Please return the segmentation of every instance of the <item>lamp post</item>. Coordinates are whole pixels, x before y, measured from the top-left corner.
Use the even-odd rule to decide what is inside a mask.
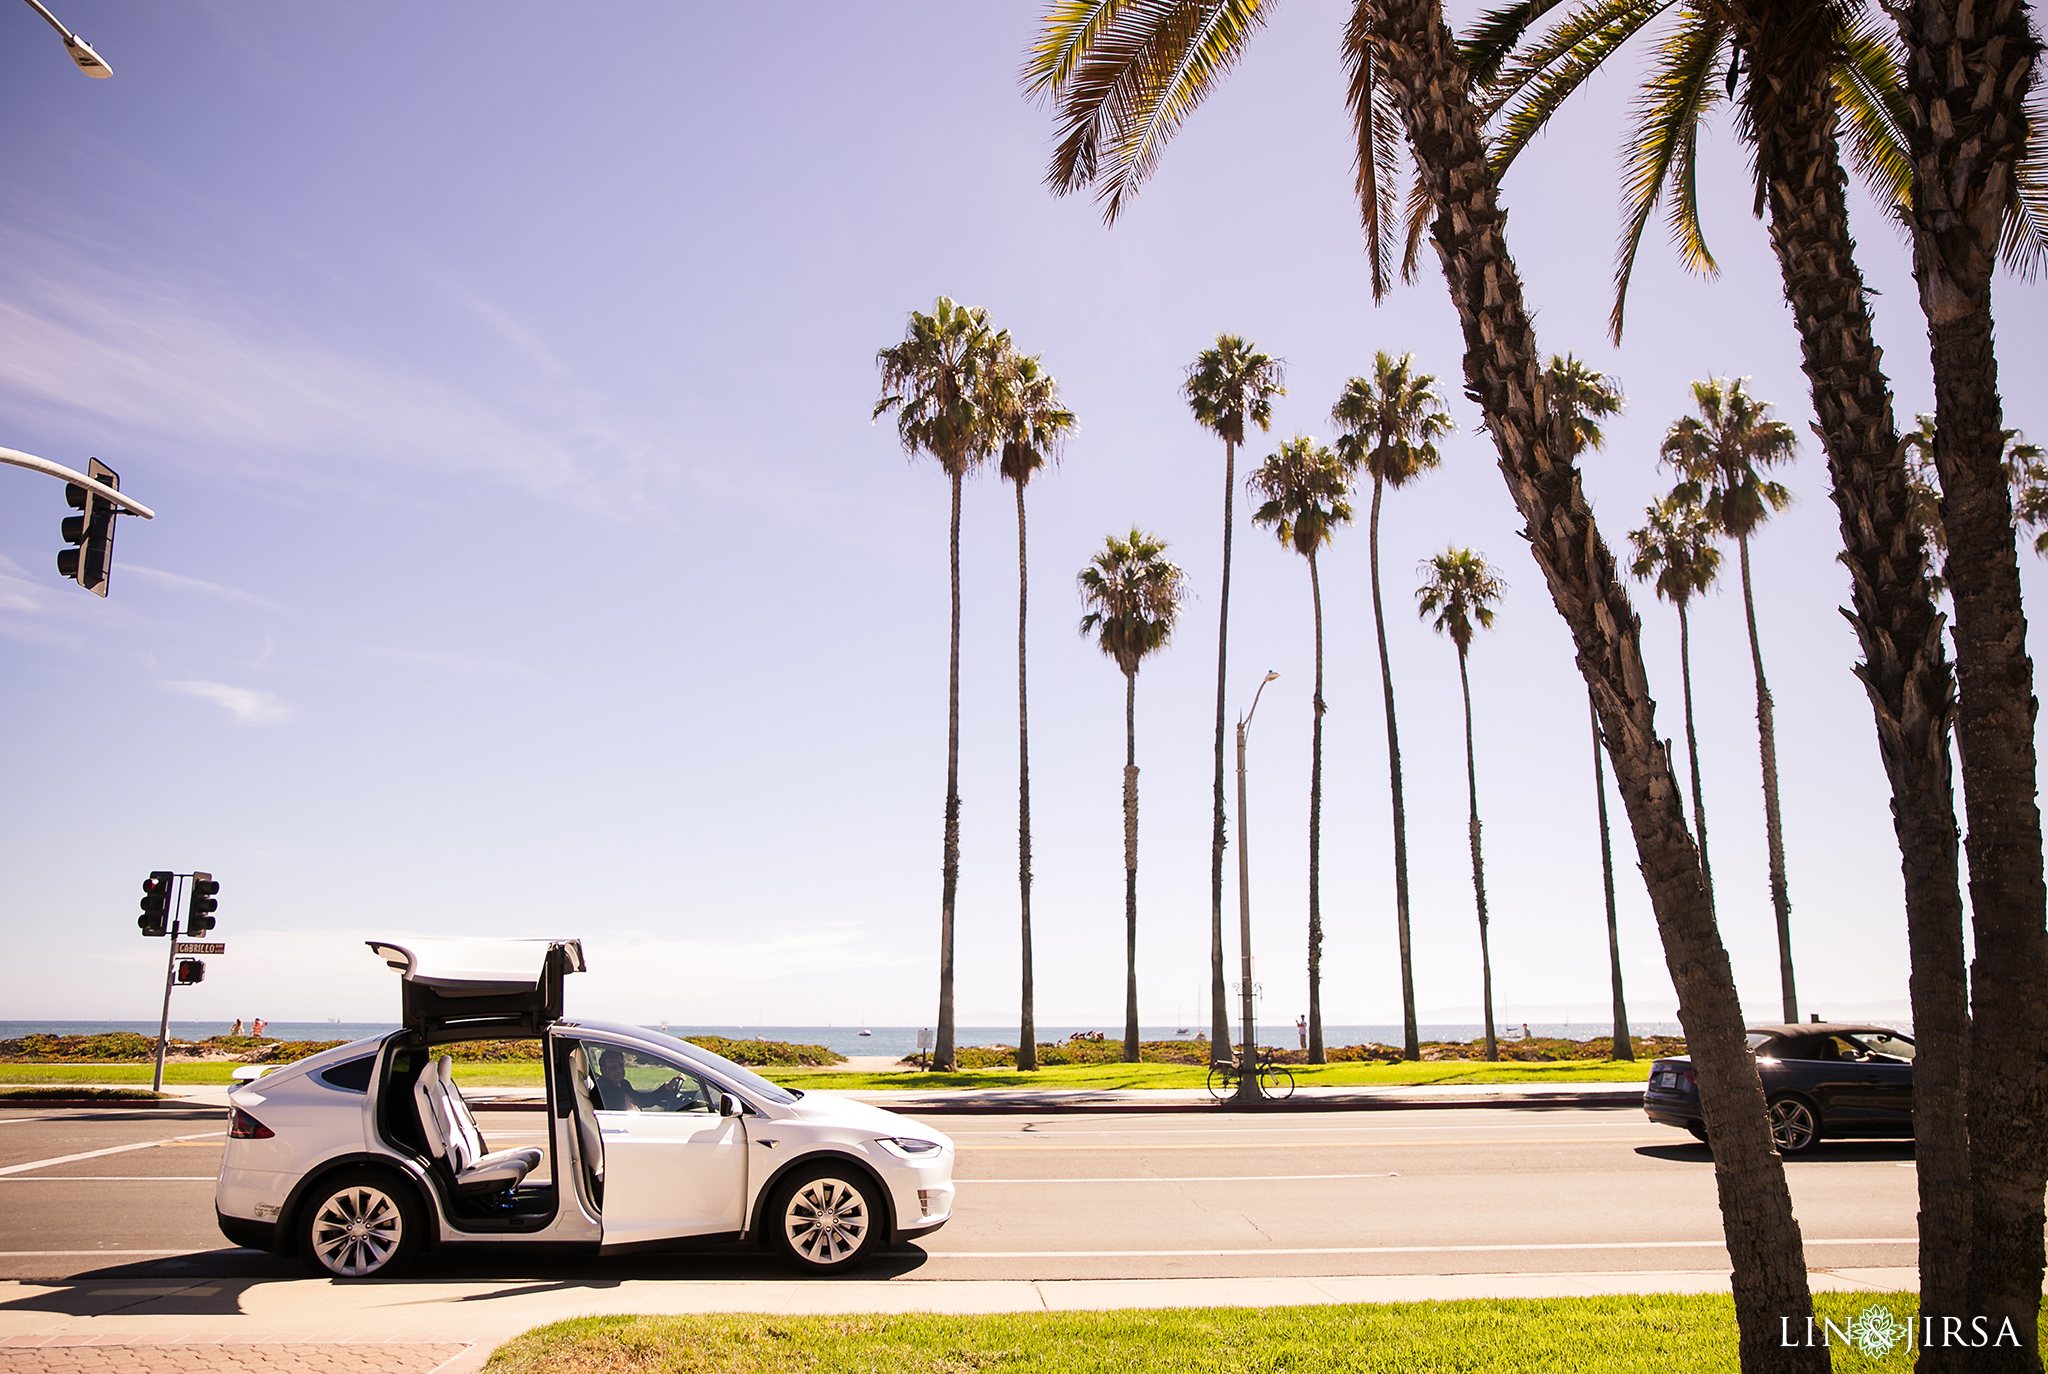
[[[68,55],[85,74],[93,78],[105,79],[112,75],[111,67],[81,38],[67,29],[39,0],[25,0],[63,38]]]
[[[1265,686],[1280,676],[1270,669],[1255,692],[1253,703],[1236,725],[1240,924],[1242,1045],[1237,1091],[1231,1099],[1232,1105],[1251,1105],[1265,1101],[1258,1084],[1256,1061],[1253,966],[1249,901],[1246,802],[1246,744],[1248,727]]]

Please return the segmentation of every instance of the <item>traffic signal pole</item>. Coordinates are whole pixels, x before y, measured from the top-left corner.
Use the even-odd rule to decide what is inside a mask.
[[[174,915],[169,931],[167,962],[159,1035],[155,1054],[152,1091],[161,1093],[168,1036],[168,1023],[172,992],[175,982],[178,945],[181,928],[181,919]],[[180,909],[174,903],[171,909],[174,913]],[[178,884],[182,886],[182,879],[177,879]]]

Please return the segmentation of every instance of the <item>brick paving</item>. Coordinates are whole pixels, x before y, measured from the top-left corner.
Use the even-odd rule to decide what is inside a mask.
[[[463,1359],[473,1348],[465,1343],[392,1340],[230,1340],[168,1336],[109,1337],[49,1336],[0,1340],[0,1374],[429,1374],[452,1362],[472,1368],[481,1361]]]

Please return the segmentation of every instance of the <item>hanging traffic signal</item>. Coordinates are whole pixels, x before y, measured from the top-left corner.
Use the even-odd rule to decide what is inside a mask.
[[[216,923],[217,895],[221,886],[209,873],[195,872],[191,876],[190,896],[185,930],[188,935],[199,935],[210,931]]]
[[[179,985],[190,985],[202,982],[205,974],[205,962],[199,959],[182,959],[177,962],[176,980]]]
[[[145,879],[138,926],[146,936],[159,937],[166,935],[170,919],[169,907],[176,874],[166,871],[154,871]]]
[[[60,551],[56,557],[59,573],[104,598],[107,594],[117,506],[80,485],[68,482],[65,489],[67,504],[81,513],[62,520],[61,536],[71,547]],[[95,458],[89,461],[87,476],[118,491],[119,475]]]

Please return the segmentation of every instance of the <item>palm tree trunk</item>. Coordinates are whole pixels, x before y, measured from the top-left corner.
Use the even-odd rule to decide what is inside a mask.
[[[1758,733],[1765,811],[1769,882],[1778,938],[1783,1019],[1787,1024],[1799,1021],[1790,935],[1790,907],[1785,871],[1775,742],[1773,701],[1764,674],[1754,610],[1748,537],[1738,540],[1744,607],[1756,689]],[[1688,734],[1691,739],[1691,716],[1688,708]]]
[[[1494,1018],[1488,933],[1488,914],[1484,886],[1481,829],[1476,792],[1476,769],[1466,650],[1460,647],[1458,655],[1465,722],[1465,740],[1467,759],[1469,815],[1468,831],[1482,963],[1482,989],[1486,1061],[1496,1062],[1499,1058]]]
[[[961,599],[960,568],[960,526],[963,474],[951,474],[950,566],[951,603],[949,667],[947,787],[943,841],[939,1011],[930,1067],[948,1071],[955,1067],[954,1000],[954,921],[959,869],[959,700]]]
[[[1227,842],[1225,804],[1225,765],[1227,641],[1233,522],[1234,476],[1234,442],[1226,438],[1226,471],[1223,530],[1222,582],[1219,603],[1218,661],[1215,733],[1213,832],[1212,845],[1211,1007],[1210,1056],[1213,1064],[1230,1059],[1231,1036],[1224,970],[1223,921],[1224,856]]]
[[[1780,1347],[1780,1317],[1802,1324],[1813,1310],[1800,1236],[1783,1170],[1766,1122],[1763,1093],[1725,947],[1721,942],[1684,817],[1681,795],[1656,729],[1637,619],[1570,460],[1571,437],[1549,411],[1542,383],[1543,363],[1504,234],[1504,221],[1468,81],[1438,0],[1362,0],[1353,19],[1379,55],[1426,189],[1439,209],[1431,233],[1464,334],[1467,389],[1481,407],[1537,562],[1575,644],[1578,662],[1596,701],[1680,1004],[1680,1016],[1698,1075],[1729,1253],[1744,1371],[1825,1371],[1826,1350]]]
[[[2033,683],[2003,455],[2005,438],[1992,329],[1992,280],[1999,233],[2028,128],[2025,110],[2039,49],[2024,2],[1977,8],[1949,0],[1924,0],[1896,12],[1908,56],[1904,74],[1912,121],[1906,126],[1916,174],[1909,223],[1914,235],[1915,273],[1931,342],[1937,421],[1935,457],[1940,476],[1961,701],[1958,718],[1976,954],[1967,1092],[1970,1216],[1942,1220],[1970,1249],[1966,1298],[1950,1310],[2013,1319],[2024,1348],[1977,1352],[1984,1368],[2039,1369],[2037,1318],[2043,1279],[2044,1112],[2048,1112],[2048,1081],[2013,1071],[2016,1064],[2042,1065],[2039,1048],[2048,1038],[2048,940],[2044,933],[2043,847],[2036,784]],[[1960,937],[1943,930],[1938,948],[1958,961],[1928,996],[1941,1018],[1922,1021],[1919,948],[1914,955],[1916,1030],[1960,1033]],[[1923,1276],[1930,1274],[1927,1163],[1921,1163]]]
[[[1409,896],[1402,773],[1397,731],[1395,701],[1385,629],[1380,574],[1379,537],[1383,479],[1375,474],[1369,530],[1371,586],[1386,719],[1393,825],[1393,848],[1397,926],[1403,1011],[1403,1059],[1419,1061],[1419,1041],[1412,971]]]
[[[1326,709],[1323,694],[1324,661],[1322,619],[1318,565],[1314,551],[1308,555],[1314,613],[1315,653],[1315,675],[1313,707],[1311,792],[1309,817],[1308,922],[1308,1063],[1320,1065],[1326,1062],[1320,1003],[1320,968],[1322,937],[1319,895],[1320,832],[1323,720]],[[1252,1053],[1254,1047],[1247,1045],[1246,1054]]]
[[[1714,898],[1714,887],[1711,872],[1695,722],[1689,651],[1689,615],[1685,602],[1680,601],[1677,606],[1681,629],[1681,659],[1684,713],[1695,827],[1695,839],[1699,850],[1702,875],[1711,905]]]
[[[1127,751],[1123,779],[1123,794],[1126,880],[1125,887],[1125,909],[1127,928],[1127,987],[1123,1062],[1139,1063],[1140,1053],[1136,965],[1137,931],[1138,816],[1138,769],[1135,763],[1135,672],[1127,672],[1126,726],[1127,730]]]
[[[1601,734],[1597,708],[1592,707],[1589,696],[1598,818],[1613,1003],[1612,1012],[1613,1021],[1611,1057],[1617,1060],[1634,1060],[1634,1050],[1625,1007],[1623,977],[1619,948],[1614,868],[1607,807]]]
[[[1981,1309],[1967,1296],[1972,1223],[1972,1121],[1963,1117],[1964,1093],[1983,1089],[1982,1076],[1966,1075],[1973,1034],[1966,1008],[1949,729],[1955,691],[1941,636],[1942,620],[1927,590],[1924,538],[1908,517],[1907,474],[1848,224],[1832,87],[1823,72],[1808,70],[1804,80],[1750,82],[1775,102],[1758,149],[1784,292],[1798,329],[1853,587],[1850,612],[1864,660],[1854,667],[1871,703],[1902,856],[1915,1029],[1915,1127],[1920,1195],[1921,1314],[1963,1317]],[[2042,1175],[2035,1171],[2031,1196],[2010,1199],[2034,1234],[2015,1243],[2032,1254],[2033,1293],[2039,1297]],[[2040,1006],[2040,963],[2028,968],[2023,939],[1995,956],[1996,971],[2029,980],[2022,997]],[[2017,814],[2018,796],[1981,797],[1970,781],[1974,746],[1965,728],[1964,776],[1969,803],[1992,802],[1986,823],[1996,829]],[[2031,714],[2024,729],[1989,751],[2003,764],[2026,752],[2024,797],[2032,797]],[[2038,1063],[2038,1031],[2021,1061],[2003,1058],[1992,1078],[2009,1089],[2013,1062]],[[2031,880],[2036,949],[2042,913],[2037,829]],[[1743,34],[1745,60],[1770,49],[1770,33]],[[1763,22],[1798,20],[1798,6],[1755,10]],[[1981,927],[2000,902],[1978,901],[1980,961],[1988,948]],[[1994,1120],[2014,1121],[2010,1112],[2040,1109],[2008,1099]],[[2014,1158],[2032,1155],[2039,1141],[2014,1139]],[[1974,563],[1951,545],[1951,575]],[[2035,1298],[2014,1313],[2033,1330]],[[1811,52],[1815,43],[1777,44],[1782,51]],[[1932,1368],[1943,1360],[1937,1350],[1923,1355]],[[1975,1028],[1980,1052],[1988,1025]]]
[[[1024,481],[1016,482],[1019,578],[1018,682],[1020,749],[1019,776],[1019,870],[1021,926],[1021,997],[1020,1030],[1016,1067],[1020,1072],[1037,1069],[1035,1030],[1034,979],[1030,898],[1032,877],[1028,731],[1027,648],[1028,575]]]

